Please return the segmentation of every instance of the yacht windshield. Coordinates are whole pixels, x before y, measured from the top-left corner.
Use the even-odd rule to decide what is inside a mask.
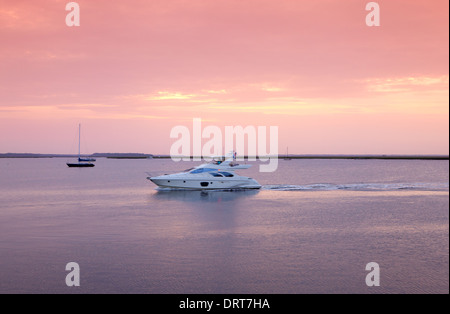
[[[195,174],[208,172],[217,171],[217,169],[207,168],[199,168],[197,169],[196,169],[190,172],[190,173]]]

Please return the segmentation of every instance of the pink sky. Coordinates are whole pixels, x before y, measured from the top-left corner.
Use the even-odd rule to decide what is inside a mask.
[[[75,153],[78,122],[83,126],[83,152],[133,152],[167,154],[175,140],[169,137],[171,128],[179,124],[191,127],[193,118],[202,118],[205,125],[279,126],[279,151],[283,153],[288,145],[293,154],[449,154],[449,0],[418,1],[394,0],[379,1],[381,27],[368,27],[365,23],[367,1],[357,0],[286,1],[282,0],[195,0],[183,1],[161,0],[96,1],[79,0],[81,27],[68,27],[65,23],[67,1],[49,0],[32,1],[18,0],[0,0],[0,152]]]

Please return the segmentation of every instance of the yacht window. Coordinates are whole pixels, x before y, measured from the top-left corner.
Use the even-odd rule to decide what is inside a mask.
[[[223,175],[215,172],[211,172],[210,174],[215,177],[223,177]]]
[[[207,172],[216,171],[216,169],[208,168],[199,168],[197,169],[196,169],[190,172],[190,173],[194,174]]]
[[[231,173],[227,172],[218,172],[221,174],[225,176],[226,177],[232,177],[235,176]]]

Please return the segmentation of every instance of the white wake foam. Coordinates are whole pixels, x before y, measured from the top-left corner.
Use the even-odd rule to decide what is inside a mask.
[[[345,184],[341,184],[319,183],[321,184],[297,185],[265,185],[261,188],[264,190],[289,191],[327,191],[340,190],[363,191],[384,191],[407,190],[449,190],[449,183],[365,183]]]

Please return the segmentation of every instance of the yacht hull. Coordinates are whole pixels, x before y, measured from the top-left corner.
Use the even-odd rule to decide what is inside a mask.
[[[262,187],[255,180],[250,178],[236,179],[228,179],[217,180],[208,178],[190,179],[175,179],[171,178],[151,177],[153,178],[147,178],[158,186],[164,188],[182,189],[195,190],[212,190],[235,189],[259,189]]]

